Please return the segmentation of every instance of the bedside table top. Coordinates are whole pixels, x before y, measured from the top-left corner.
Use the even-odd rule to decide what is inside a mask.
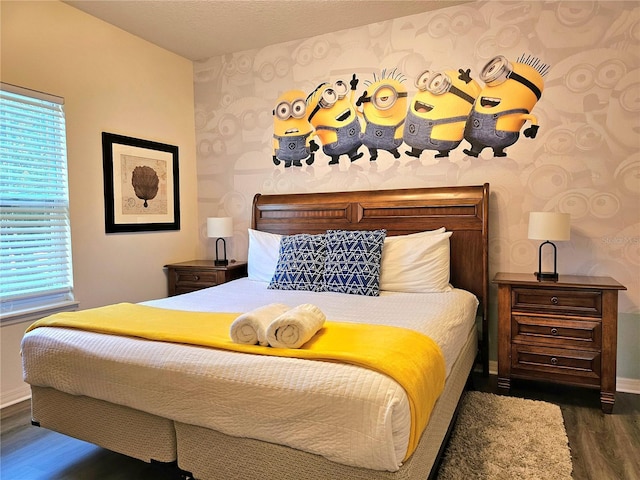
[[[229,265],[215,265],[213,259],[209,260],[193,260],[182,262],[169,264],[165,265],[165,268],[196,267],[196,268],[218,270],[228,270],[243,267],[247,265],[247,261],[241,261],[229,260]]]
[[[626,287],[621,284],[611,277],[605,276],[589,276],[567,275],[559,275],[558,281],[538,281],[534,273],[520,273],[498,272],[491,283],[499,284],[522,285],[527,286],[550,287],[592,288],[621,290],[626,290]]]

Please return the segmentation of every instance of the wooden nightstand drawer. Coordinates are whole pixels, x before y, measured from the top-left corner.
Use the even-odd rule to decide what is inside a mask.
[[[513,375],[524,374],[530,376],[551,379],[548,375],[558,376],[574,377],[578,377],[580,382],[599,386],[600,381],[601,361],[601,352],[539,347],[527,345],[520,345],[514,344],[512,351],[512,359],[511,366]]]
[[[212,260],[194,260],[164,266],[168,269],[168,292],[169,296],[187,293],[198,290],[218,285],[247,276],[247,262],[231,262],[225,266],[216,266]]]
[[[601,346],[601,323],[597,321],[577,318],[571,320],[567,318],[518,315],[512,315],[511,337],[514,342],[578,348],[599,350]]]
[[[212,286],[224,283],[225,279],[225,271],[195,271],[187,269],[175,269],[175,279],[176,287],[190,286],[192,285],[201,287],[206,286]]]
[[[583,315],[596,317],[600,317],[602,312],[602,303],[601,292],[598,290],[570,290],[547,288],[543,289],[529,288],[512,288],[512,310],[557,313],[576,315]]]

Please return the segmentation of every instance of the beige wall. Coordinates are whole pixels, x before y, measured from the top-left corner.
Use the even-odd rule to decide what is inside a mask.
[[[192,62],[153,45],[60,2],[12,2],[3,0],[1,4],[1,81],[65,97],[67,127],[70,203],[75,293],[82,309],[123,301],[135,302],[166,296],[166,275],[162,268],[165,263],[196,258],[198,249],[193,84]],[[179,146],[181,231],[105,235],[101,141],[103,131]],[[27,324],[18,324],[0,328],[2,345],[1,390],[3,405],[29,392],[21,379],[19,343]]]

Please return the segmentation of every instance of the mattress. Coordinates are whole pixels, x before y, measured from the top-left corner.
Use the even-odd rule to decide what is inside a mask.
[[[23,360],[26,382],[37,386],[53,388],[72,395],[83,395],[136,409],[183,423],[213,429],[230,436],[252,438],[321,455],[334,462],[370,469],[396,471],[406,453],[410,426],[408,401],[403,389],[389,377],[357,366],[297,359],[241,354],[199,347],[158,342],[57,328],[37,328],[23,338]],[[145,303],[152,306],[181,310],[235,312],[245,311],[276,301],[293,306],[303,303],[313,303],[322,309],[330,320],[402,326],[428,335],[439,344],[444,354],[448,373],[475,322],[477,299],[463,290],[434,294],[411,294],[383,292],[378,298],[343,294],[268,290],[267,284],[243,278],[214,288]]]

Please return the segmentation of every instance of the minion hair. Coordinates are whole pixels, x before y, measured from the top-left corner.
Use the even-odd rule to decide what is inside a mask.
[[[549,64],[544,63],[539,59],[535,56],[527,55],[523,53],[517,60],[518,64],[519,63],[525,64],[530,66],[539,72],[541,76],[545,76],[547,74],[551,67]]]
[[[366,80],[362,83],[367,87],[377,82],[388,78],[393,79],[401,83],[405,82],[406,78],[405,75],[398,71],[396,67],[392,70],[387,72],[387,69],[383,69],[381,73],[379,79],[374,71],[373,76],[373,80]]]

